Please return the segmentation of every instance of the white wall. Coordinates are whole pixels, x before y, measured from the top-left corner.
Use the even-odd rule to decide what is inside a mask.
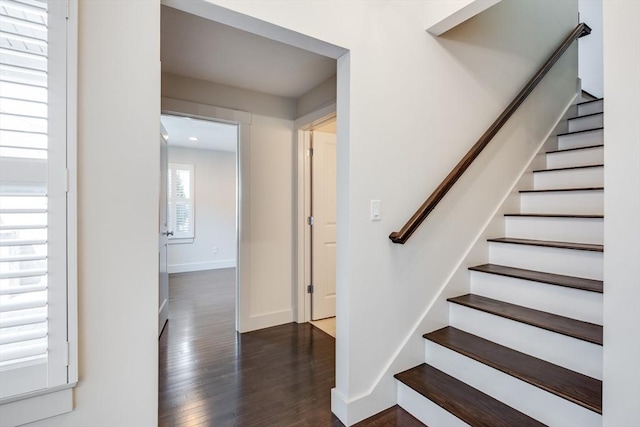
[[[293,241],[292,207],[293,203],[293,151],[292,147],[293,135],[293,121],[257,115],[253,115],[251,127],[250,214],[250,318],[251,330],[293,321],[292,279]]]
[[[293,277],[293,179],[293,118],[295,114],[295,99],[286,98],[224,86],[200,80],[172,75],[163,75],[162,96],[231,109],[240,109],[251,113],[249,153],[248,171],[241,172],[248,177],[249,200],[240,200],[248,214],[248,223],[244,230],[250,236],[246,248],[241,247],[241,252],[247,256],[238,261],[248,267],[247,273],[239,279],[247,281],[240,284],[241,291],[247,289],[247,298],[241,295],[240,301],[241,331],[244,332],[285,323],[293,321],[293,301],[292,297]],[[239,245],[246,245],[243,238]]]
[[[604,97],[603,80],[603,21],[602,12],[603,4],[602,0],[579,0],[579,5],[580,21],[585,23],[591,27],[592,31],[590,35],[583,37],[579,40],[579,75],[581,79],[582,89],[599,98]]]
[[[424,32],[425,9],[442,2],[403,1],[385,2],[245,1],[209,0],[215,4],[350,50],[338,63],[338,258],[338,294],[336,387],[332,407],[345,422],[353,423],[373,409],[394,403],[393,386],[386,371],[432,298],[437,294],[534,149],[544,137],[540,121],[551,126],[575,92],[577,65],[576,48],[546,82],[543,90],[550,95],[543,108],[532,106],[522,125],[504,132],[512,144],[500,143],[479,159],[480,165],[454,191],[406,246],[390,244],[387,235],[401,226],[495,118],[533,72],[577,23],[577,2],[502,1],[464,24],[465,29],[450,31],[438,40]],[[381,199],[383,216],[380,222],[369,222],[369,207],[371,199]],[[223,11],[220,16],[240,27],[250,28],[251,22]],[[376,395],[379,377],[388,386],[382,396]],[[296,35],[273,32],[269,34],[293,42]],[[493,165],[492,157],[506,162]]]
[[[197,149],[169,146],[169,163],[194,164],[195,184],[195,237],[192,243],[169,244],[168,263],[169,273],[183,272],[235,267],[236,263],[236,152]]]
[[[425,28],[432,34],[438,36],[476,15],[502,0],[450,0],[448,1],[441,1],[433,4],[427,9],[428,13],[425,13]]]
[[[640,82],[640,31],[637,24],[640,13],[640,1],[604,1],[604,73],[605,103],[604,129],[605,147],[605,185],[604,320],[604,340],[603,421],[605,427],[628,426],[640,426],[640,309],[640,120]]]
[[[74,411],[32,424],[36,426],[157,426],[158,354],[158,236],[160,76],[160,1],[125,2],[79,1],[78,161],[78,305],[79,381],[74,393]]]

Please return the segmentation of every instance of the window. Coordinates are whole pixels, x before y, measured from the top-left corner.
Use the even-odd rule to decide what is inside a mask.
[[[171,240],[182,239],[193,239],[194,237],[194,179],[194,165],[186,164],[169,164],[168,183],[168,230],[174,234],[169,236]]]
[[[71,410],[70,388],[76,382],[75,353],[76,346],[75,295],[75,134],[70,109],[75,111],[74,101],[66,96],[71,86],[66,83],[75,77],[74,69],[67,67],[69,54],[75,58],[75,48],[66,42],[75,37],[75,6],[69,7],[64,1],[28,0],[1,0],[0,5],[0,409],[4,423],[20,424]],[[27,409],[24,405],[28,398],[40,396],[39,405]],[[70,390],[61,398],[60,390]],[[52,405],[54,400],[65,404]],[[18,414],[16,403],[22,405]]]

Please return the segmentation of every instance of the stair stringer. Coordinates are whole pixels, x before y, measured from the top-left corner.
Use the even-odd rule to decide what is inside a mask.
[[[479,228],[479,232],[461,255],[459,260],[428,303],[399,346],[367,392],[350,399],[340,394],[336,389],[332,389],[332,411],[338,415],[341,420],[349,420],[348,426],[354,424],[372,415],[372,407],[378,412],[397,404],[398,386],[394,374],[424,362],[424,343],[423,334],[447,326],[449,319],[449,305],[446,300],[451,297],[470,292],[470,285],[468,267],[488,262],[489,256],[487,239],[504,233],[505,224],[504,213],[519,211],[519,191],[529,187],[533,181],[533,170],[544,167],[544,152],[557,147],[555,135],[566,131],[568,118],[575,114],[575,104],[578,94],[576,93],[565,106],[563,111],[533,151],[507,192],[499,201],[485,223]]]

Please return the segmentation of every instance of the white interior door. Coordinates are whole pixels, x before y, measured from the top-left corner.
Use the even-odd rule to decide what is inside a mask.
[[[316,320],[335,316],[336,278],[336,195],[337,188],[336,169],[336,134],[314,131],[312,135],[313,154],[312,159],[312,201],[311,210],[313,218],[312,235],[312,278],[313,290],[312,297],[312,320]]]
[[[169,232],[168,228],[167,213],[167,191],[168,161],[167,134],[161,125],[160,150],[160,190],[159,213],[159,244],[158,248],[159,252],[159,322],[158,335],[161,334],[165,325],[168,320],[169,311],[168,292],[169,294],[168,283],[167,250]]]

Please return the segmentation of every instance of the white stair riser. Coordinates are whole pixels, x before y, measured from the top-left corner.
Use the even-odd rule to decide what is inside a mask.
[[[503,276],[471,271],[471,293],[505,302],[588,322],[603,325],[603,298],[601,293],[582,290]]]
[[[546,163],[548,169],[556,168],[602,164],[604,163],[604,147],[597,147],[593,148],[563,152],[550,153],[546,155]]]
[[[469,425],[434,403],[403,383],[398,381],[397,395],[398,405],[408,412],[423,423],[427,425],[434,426],[468,427]]]
[[[599,101],[587,103],[588,104],[578,105],[578,115],[584,115],[603,112],[604,104],[603,100],[599,100]]]
[[[602,379],[602,346],[598,345],[529,325],[456,304],[450,302],[450,325],[456,328],[532,356],[600,380]]]
[[[531,270],[579,277],[597,280],[603,280],[603,253],[591,251],[553,248],[529,245],[512,244],[489,242],[490,263],[494,264]]]
[[[515,217],[507,216],[505,219],[505,227],[506,237],[529,239],[542,240],[603,244],[604,230],[604,222],[602,218],[570,218],[548,217]]]
[[[427,341],[425,352],[427,363],[487,394],[513,408],[545,424],[553,426],[602,426],[602,416],[562,398],[474,360],[454,351],[431,342]]]
[[[565,149],[589,146],[603,144],[603,130],[603,129],[586,132],[582,132],[573,134],[561,135],[557,137],[558,141],[558,149],[561,150]]]
[[[572,132],[603,127],[603,114],[599,114],[595,115],[590,115],[585,117],[581,117],[575,118],[568,120],[568,131]]]
[[[549,192],[535,193],[520,193],[521,213],[554,214],[595,214],[602,215],[604,211],[604,202],[603,191],[592,190],[592,191]]]
[[[577,188],[594,187],[604,187],[604,167],[595,167],[593,168],[586,168],[539,172],[534,173],[534,189],[538,190],[549,189]]]

